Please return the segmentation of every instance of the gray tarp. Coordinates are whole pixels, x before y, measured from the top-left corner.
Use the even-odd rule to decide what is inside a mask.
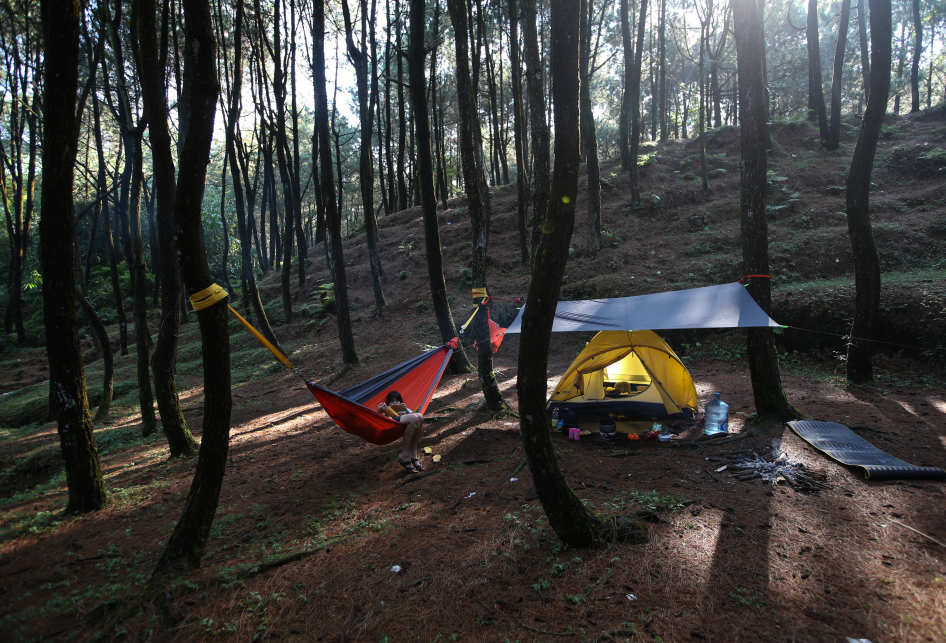
[[[729,284],[631,297],[558,302],[552,332],[619,330],[656,330],[679,329],[754,327],[780,327],[760,307],[739,282]],[[524,307],[507,331],[507,334],[520,333]]]

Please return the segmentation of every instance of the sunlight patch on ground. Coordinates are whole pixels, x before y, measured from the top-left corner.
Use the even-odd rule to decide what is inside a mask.
[[[906,402],[899,400],[895,400],[903,409],[915,417],[919,417],[919,414],[913,409],[912,405]]]
[[[946,402],[933,398],[928,398],[930,404],[936,408],[939,411],[944,414],[946,414]]]

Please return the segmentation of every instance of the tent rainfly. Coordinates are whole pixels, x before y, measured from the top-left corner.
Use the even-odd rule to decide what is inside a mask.
[[[552,332],[626,330],[653,330],[754,327],[779,327],[780,325],[768,316],[739,282],[728,284],[631,297],[558,302]],[[507,334],[520,333],[524,308],[506,331]]]

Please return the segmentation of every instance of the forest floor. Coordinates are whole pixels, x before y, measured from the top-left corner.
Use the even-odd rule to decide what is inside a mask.
[[[109,506],[92,516],[63,517],[66,493],[55,423],[48,420],[45,354],[38,348],[6,349],[0,359],[0,640],[91,640],[518,641],[845,641],[846,636],[880,642],[942,641],[946,636],[946,503],[942,482],[873,482],[819,454],[784,425],[756,425],[743,333],[663,333],[691,370],[702,405],[718,390],[731,407],[731,432],[753,435],[727,445],[701,445],[697,428],[684,429],[672,443],[553,439],[561,468],[575,492],[601,515],[652,510],[648,544],[577,551],[562,545],[548,525],[524,462],[516,417],[487,416],[475,374],[445,376],[431,405],[422,444],[427,477],[408,477],[395,462],[397,447],[369,445],[338,429],[303,386],[236,324],[231,324],[233,399],[230,459],[203,565],[168,589],[169,615],[136,601],[183,507],[197,458],[169,460],[163,435],[141,438],[133,352],[116,360],[116,400],[107,421],[94,425],[109,495]],[[946,402],[941,330],[946,322],[946,181],[946,119],[941,111],[889,121],[879,153],[872,207],[884,270],[885,338],[895,344],[877,356],[875,384],[855,387],[844,381],[839,338],[808,342],[803,331],[779,335],[783,384],[789,399],[806,417],[844,423],[886,452],[916,465],[946,466]],[[607,245],[597,257],[586,256],[583,227],[577,225],[563,298],[621,296],[735,281],[740,272],[738,131],[726,127],[709,135],[712,193],[705,197],[692,177],[696,148],[693,140],[646,146],[642,194],[659,194],[661,206],[631,212],[621,165],[606,163],[603,215]],[[338,391],[440,343],[428,300],[420,211],[413,208],[381,219],[386,315],[375,320],[363,234],[345,239],[359,367],[342,367],[334,319],[317,303],[329,276],[320,255],[313,259],[306,286],[295,289],[297,319],[281,324],[277,276],[266,277],[264,295],[281,341],[304,376]],[[843,216],[844,173],[854,144],[851,132],[838,154],[825,154],[806,122],[773,126],[771,245],[777,321],[824,332],[844,331],[852,304],[852,259]],[[525,297],[529,273],[519,265],[514,185],[493,189],[489,289],[499,298]],[[813,492],[732,477],[722,466],[748,454],[769,455],[773,449],[826,475],[827,488]],[[458,323],[470,314],[469,288],[460,272],[469,257],[468,227],[461,198],[440,215],[448,283]],[[182,327],[178,382],[186,417],[199,439],[203,407],[199,333],[194,321]],[[508,336],[494,359],[507,403],[515,410],[518,337]],[[591,334],[555,335],[548,373],[550,390]],[[99,388],[102,366],[86,340],[89,391]],[[505,325],[516,310],[501,301],[493,315]]]

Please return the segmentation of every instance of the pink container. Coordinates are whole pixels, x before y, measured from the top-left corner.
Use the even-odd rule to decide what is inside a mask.
[[[575,440],[580,440],[580,430],[576,427],[570,427],[568,431],[569,431],[569,438]]]

